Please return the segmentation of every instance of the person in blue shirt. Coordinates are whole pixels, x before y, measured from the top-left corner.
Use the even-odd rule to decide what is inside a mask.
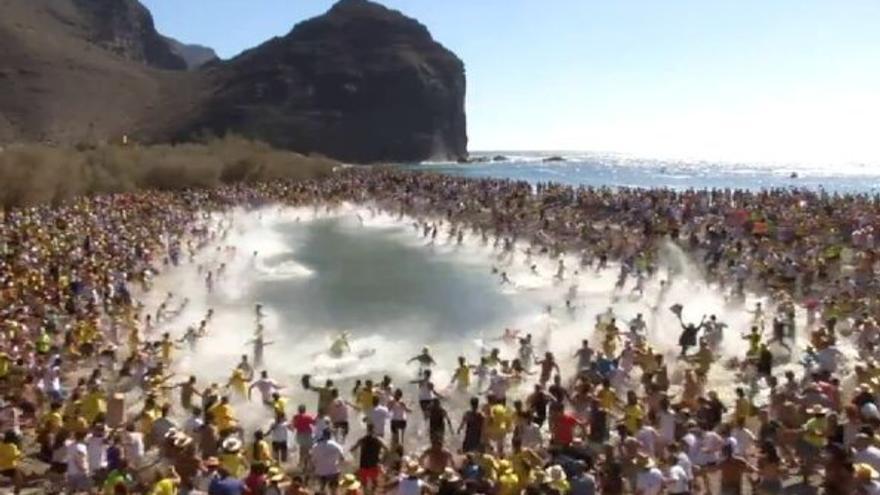
[[[230,473],[221,467],[218,471],[219,476],[212,481],[209,486],[208,493],[210,495],[242,495],[246,493],[246,487],[243,481],[230,476]]]

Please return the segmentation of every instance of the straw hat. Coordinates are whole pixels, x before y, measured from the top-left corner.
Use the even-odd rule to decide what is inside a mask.
[[[174,447],[180,448],[185,447],[193,443],[193,439],[187,435],[183,433],[179,433],[174,436],[173,443]]]
[[[870,481],[878,478],[880,475],[871,465],[864,463],[858,463],[853,466],[856,479],[863,481]]]
[[[279,483],[285,479],[285,474],[280,468],[276,467],[271,467],[268,473],[268,477],[271,482],[277,482]]]
[[[559,465],[554,465],[547,468],[546,473],[547,477],[551,483],[553,482],[557,482],[566,480],[567,478],[566,474],[563,468]]]
[[[441,481],[452,482],[456,482],[461,479],[457,472],[451,467],[448,467],[444,469],[444,471],[439,477]]]
[[[359,490],[361,487],[361,485],[357,478],[354,474],[345,474],[341,479],[339,483],[340,488],[344,491],[350,491]]]
[[[403,470],[406,475],[411,476],[417,476],[421,475],[423,471],[418,461],[414,460],[409,460],[404,466]]]
[[[824,415],[827,413],[827,409],[824,407],[818,404],[815,405],[810,407],[806,410],[807,414],[814,415]]]
[[[222,441],[221,448],[225,453],[237,453],[241,450],[242,446],[241,440],[233,436],[231,436]]]
[[[647,454],[643,453],[644,452],[639,452],[636,459],[639,466],[646,469],[650,469],[656,467],[656,464],[653,458]]]

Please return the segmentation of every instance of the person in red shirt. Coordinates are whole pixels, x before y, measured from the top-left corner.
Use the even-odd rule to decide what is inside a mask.
[[[263,462],[256,462],[251,465],[251,471],[244,480],[245,487],[247,488],[248,493],[255,494],[264,493],[268,486],[267,467]]]
[[[550,422],[551,442],[556,445],[564,446],[568,446],[574,441],[576,428],[580,427],[582,432],[585,430],[584,424],[568,412],[566,412],[562,403],[556,402],[550,406]]]
[[[290,429],[294,432],[299,454],[299,464],[301,469],[306,469],[310,460],[310,451],[313,445],[315,418],[306,412],[306,407],[303,405],[299,405],[297,414],[294,415],[290,423]]]

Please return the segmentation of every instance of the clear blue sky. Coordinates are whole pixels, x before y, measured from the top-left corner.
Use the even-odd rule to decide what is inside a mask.
[[[728,1],[684,0],[386,0],[382,2],[422,21],[437,39],[465,61],[468,80],[467,104],[471,149],[572,149],[714,159],[784,161],[868,161],[880,164],[880,0],[750,0]],[[186,41],[213,46],[222,57],[230,57],[273,36],[286,34],[296,22],[323,12],[334,2],[326,0],[141,0],[153,11],[159,31]]]

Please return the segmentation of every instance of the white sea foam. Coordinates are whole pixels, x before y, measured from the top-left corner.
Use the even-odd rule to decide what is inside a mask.
[[[209,335],[200,342],[195,354],[183,349],[174,370],[181,375],[196,374],[203,386],[209,382],[225,383],[242,354],[251,354],[249,343],[255,327],[254,288],[268,277],[274,284],[289,279],[321,280],[322,274],[297,259],[297,246],[279,232],[281,227],[335,218],[343,218],[342,228],[387,238],[452,262],[454,269],[471,270],[472,276],[487,278],[502,301],[516,309],[487,325],[463,329],[461,335],[451,338],[417,315],[384,321],[371,333],[355,335],[351,341],[354,357],[334,359],[325,354],[333,337],[346,328],[316,328],[295,314],[282,314],[268,306],[264,307],[265,340],[275,342],[265,349],[265,358],[270,375],[290,386],[284,393],[298,403],[305,400],[298,380],[304,373],[345,383],[364,376],[378,380],[387,373],[402,384],[415,376],[415,366],[406,363],[424,345],[430,345],[437,362],[436,383],[445,389],[458,356],[462,355],[474,363],[486,347],[499,347],[503,355],[512,356],[515,346],[498,340],[505,327],[532,333],[540,352],[555,352],[569,377],[575,368],[573,354],[583,338],[598,346],[593,330],[596,317],[611,307],[622,324],[642,312],[648,323],[650,344],[665,354],[675,380],[685,366],[677,359],[680,324],[668,307],[675,302],[684,303],[683,321],[697,323],[703,315],[715,314],[730,326],[720,349],[721,357],[710,375],[708,384],[728,398],[738,383],[735,374],[719,364],[728,358],[744,356],[747,344],[740,336],[750,325],[749,315],[703,280],[698,269],[678,247],[670,243],[661,249],[662,275],[671,269],[678,273],[665,299],[658,303],[661,276],[649,281],[641,299],[629,295],[629,287],[615,296],[616,266],[599,273],[590,270],[574,274],[579,261],[573,256],[563,257],[567,270],[562,282],[554,278],[558,261],[534,256],[537,274],[531,271],[523,253],[525,246],[518,246],[514,257],[499,261],[499,252],[481,243],[479,237],[468,232],[462,244],[446,243],[444,228],[435,245],[426,246],[426,241],[412,226],[413,218],[402,218],[347,203],[332,213],[303,209],[268,208],[250,212],[238,210],[226,217],[234,222],[233,232],[224,243],[237,249],[234,255],[210,248],[199,254],[195,263],[214,269],[226,262],[226,274],[218,279],[213,294],[205,292],[204,274],[198,274],[195,265],[187,265],[159,276],[156,291],[147,297],[148,308],[154,308],[168,289],[191,300],[184,313],[162,328],[180,336],[188,325],[195,325],[211,307],[215,312]],[[255,425],[265,419],[259,407],[242,405],[240,414]],[[490,269],[494,266],[507,273],[513,284],[503,286]],[[577,291],[573,312],[566,310],[563,303],[570,291]],[[285,260],[274,265],[266,260],[282,255]],[[403,385],[409,397],[414,398],[413,386]],[[375,350],[374,354],[360,360],[356,355]],[[751,295],[746,303],[750,306],[759,299]]]

